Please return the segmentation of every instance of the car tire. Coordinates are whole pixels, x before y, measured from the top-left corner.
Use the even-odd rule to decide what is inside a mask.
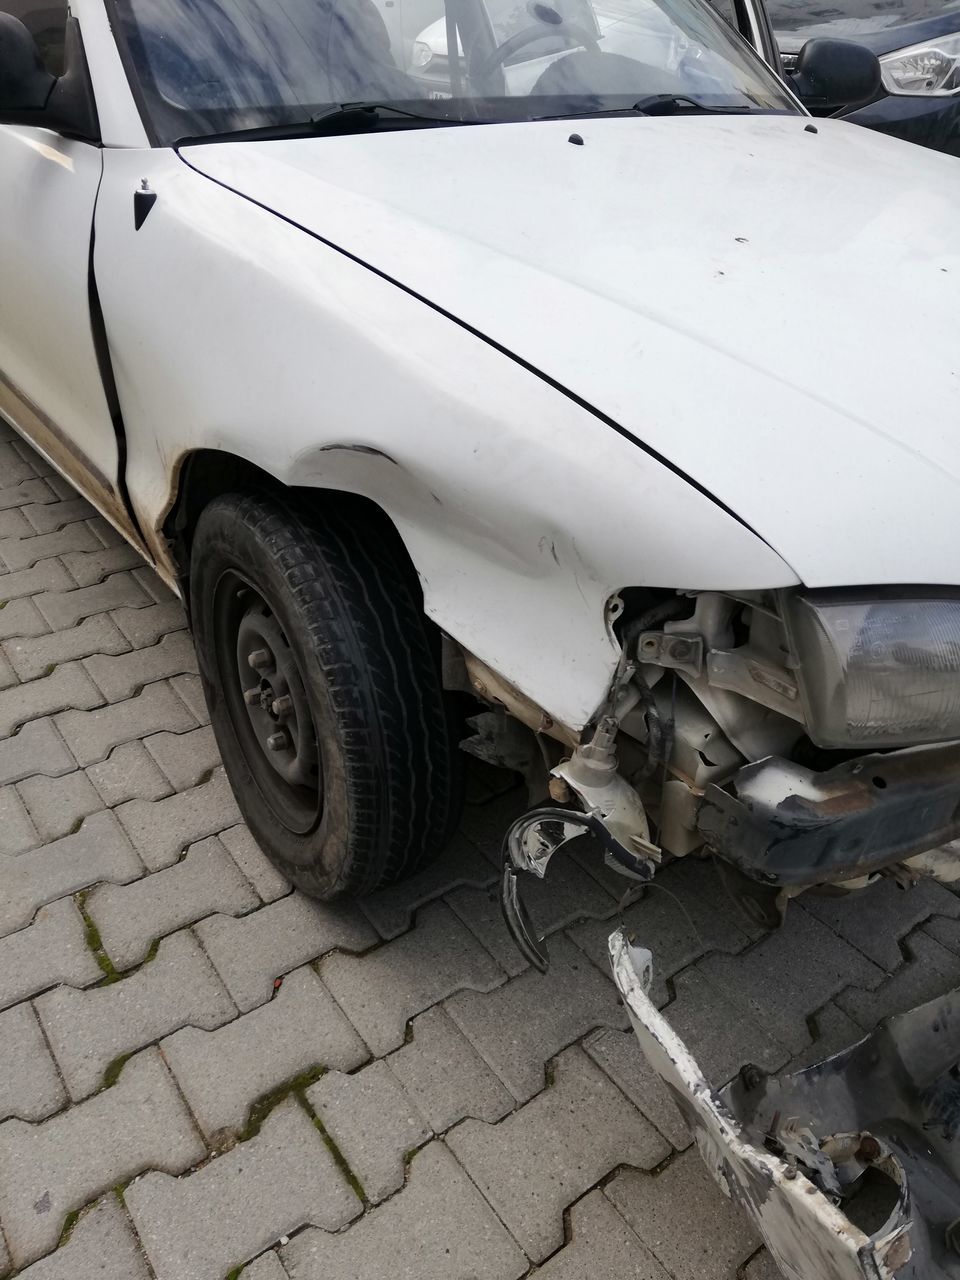
[[[284,876],[304,892],[321,899],[363,894],[410,874],[439,853],[456,828],[462,801],[461,760],[440,683],[438,662],[414,576],[392,527],[365,520],[363,533],[340,512],[313,521],[292,501],[260,494],[230,494],[216,498],[201,512],[192,541],[190,583],[191,611],[202,681],[221,754],[242,814],[259,845]]]

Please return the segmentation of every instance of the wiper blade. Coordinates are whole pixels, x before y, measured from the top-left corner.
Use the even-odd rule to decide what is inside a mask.
[[[262,141],[301,138],[337,132],[343,125],[345,133],[368,128],[372,131],[386,118],[412,122],[411,127],[422,125],[439,126],[455,126],[480,123],[484,121],[425,114],[398,107],[388,103],[370,102],[350,102],[333,105],[302,121],[187,136],[178,140],[176,146],[226,141]]]
[[[708,105],[679,94],[662,93],[649,95],[640,99],[630,106],[621,108],[606,108],[600,107],[580,112],[564,112],[555,116],[536,117],[541,120],[560,120],[596,117],[611,117],[641,115],[650,116],[676,114],[686,111],[692,111],[710,114],[741,114],[761,109],[745,104],[725,105]]]

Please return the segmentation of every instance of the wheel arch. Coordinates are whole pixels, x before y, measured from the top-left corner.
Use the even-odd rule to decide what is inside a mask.
[[[188,609],[190,561],[194,532],[201,513],[215,498],[230,492],[256,492],[275,495],[280,500],[293,505],[311,519],[322,518],[324,511],[334,510],[362,527],[368,536],[388,540],[409,571],[410,580],[422,605],[423,594],[418,573],[408,549],[392,518],[375,500],[357,492],[331,487],[290,485],[241,455],[218,449],[196,449],[182,457],[176,474],[174,494],[161,523],[162,534],[172,552],[182,597]]]

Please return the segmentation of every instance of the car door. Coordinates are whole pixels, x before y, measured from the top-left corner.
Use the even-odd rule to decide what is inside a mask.
[[[103,377],[105,347],[99,345],[100,315],[90,271],[93,221],[102,171],[101,146],[61,136],[48,129],[0,125],[0,412],[126,533],[131,523],[119,494],[119,438]],[[68,9],[66,0],[0,0],[0,9],[24,22],[37,42],[49,72],[61,74]]]

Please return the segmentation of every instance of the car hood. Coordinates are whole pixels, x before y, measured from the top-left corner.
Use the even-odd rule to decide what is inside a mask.
[[[348,137],[192,146],[181,153],[196,169],[309,231],[419,295],[608,418],[715,496],[762,536],[809,586],[960,582],[960,167],[955,160],[836,121],[761,115],[578,120],[395,132]]]

